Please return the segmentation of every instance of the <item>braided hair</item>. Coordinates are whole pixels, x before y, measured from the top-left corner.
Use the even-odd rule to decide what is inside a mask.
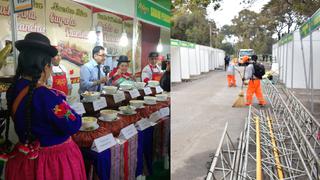
[[[14,81],[8,89],[6,94],[7,102],[8,109],[11,114],[12,110],[12,106],[14,101],[17,81],[23,76],[28,76],[32,78],[32,79],[29,85],[29,89],[27,94],[27,98],[25,106],[25,122],[26,128],[25,135],[26,143],[30,143],[35,139],[32,136],[31,128],[32,120],[32,115],[34,108],[32,103],[33,99],[33,94],[38,82],[45,67],[47,65],[51,66],[51,56],[44,52],[32,48],[28,48],[20,52],[18,59],[18,66],[16,71],[16,75],[14,77]],[[7,122],[6,133],[6,141],[8,137],[9,122]]]

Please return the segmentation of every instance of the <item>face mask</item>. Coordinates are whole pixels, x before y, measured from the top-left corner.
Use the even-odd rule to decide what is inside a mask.
[[[166,70],[167,66],[166,62],[164,61],[162,61],[161,65],[161,69],[164,70]]]

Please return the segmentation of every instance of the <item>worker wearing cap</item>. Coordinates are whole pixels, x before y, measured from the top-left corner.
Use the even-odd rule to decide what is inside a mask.
[[[149,59],[148,57],[149,63],[149,64],[143,68],[141,77],[143,82],[147,83],[147,82],[151,80],[160,81],[160,80],[162,76],[161,68],[157,65],[158,57],[159,57],[159,53],[155,52],[151,52],[150,54],[149,52]]]
[[[243,63],[246,65],[245,70],[245,74],[243,80],[249,80],[246,96],[246,100],[247,100],[246,104],[247,106],[252,105],[252,103],[253,95],[255,94],[259,102],[260,107],[261,106],[264,106],[266,103],[264,97],[262,93],[261,84],[261,80],[255,76],[254,75],[254,65],[251,63],[249,63],[249,58],[248,56],[244,56],[243,59]],[[256,63],[257,59],[257,56],[253,54],[252,59],[253,63]]]

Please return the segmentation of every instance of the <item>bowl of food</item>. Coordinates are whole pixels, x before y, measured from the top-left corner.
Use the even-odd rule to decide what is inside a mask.
[[[145,87],[146,83],[144,82],[135,82],[135,84],[134,84],[137,89],[143,89]]]
[[[109,109],[105,110],[101,110],[100,112],[101,116],[104,120],[113,120],[117,118],[118,111],[114,110],[110,110]]]
[[[94,101],[98,99],[99,99],[100,95],[100,93],[98,92],[91,92],[87,91],[83,93],[82,92],[82,96],[83,96],[85,101],[90,102]]]
[[[145,96],[144,99],[144,103],[150,105],[152,105],[156,104],[157,98],[152,96]]]
[[[120,84],[120,88],[123,90],[131,90],[133,87],[133,85],[131,84]]]
[[[81,129],[86,130],[94,130],[97,125],[97,119],[94,117],[82,117],[82,124]]]
[[[148,80],[148,86],[153,87],[159,86],[159,81],[150,80],[149,82]]]
[[[110,95],[115,94],[116,94],[118,88],[115,86],[103,86],[102,88],[105,93],[108,94],[112,94]]]
[[[133,106],[127,105],[129,106],[123,106],[119,107],[119,110],[124,114],[133,114],[134,113],[136,108]]]
[[[136,108],[141,108],[143,106],[144,102],[143,100],[130,100],[129,103],[130,101],[130,105],[135,107]]]
[[[157,101],[167,101],[168,95],[166,94],[158,94],[157,96],[156,94]]]

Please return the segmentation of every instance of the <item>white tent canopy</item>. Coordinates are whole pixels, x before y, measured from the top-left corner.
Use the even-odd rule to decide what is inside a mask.
[[[224,60],[225,52],[222,50],[200,45],[195,44],[183,41],[171,39],[171,68],[172,68],[171,79],[172,82],[180,82],[188,79],[192,76],[200,75],[202,73],[208,72],[217,68],[224,65]]]

